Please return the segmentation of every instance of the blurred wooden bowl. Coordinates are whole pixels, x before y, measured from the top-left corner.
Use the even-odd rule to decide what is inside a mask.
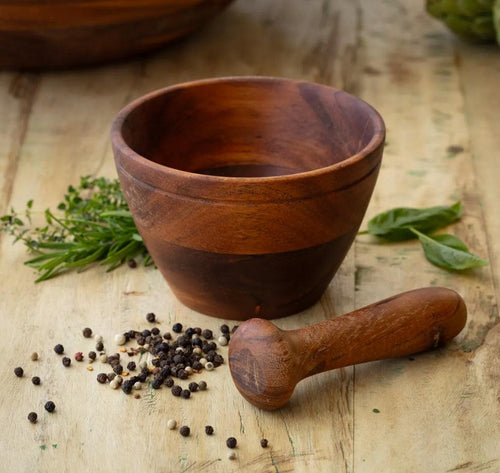
[[[33,69],[66,67],[97,63],[123,58],[152,50],[192,32],[202,26],[233,0],[0,0],[0,69]]]

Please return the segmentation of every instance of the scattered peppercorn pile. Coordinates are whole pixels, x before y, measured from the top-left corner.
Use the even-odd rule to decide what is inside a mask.
[[[207,384],[204,380],[190,381],[192,375],[214,370],[225,362],[223,356],[217,352],[219,346],[226,346],[238,325],[231,329],[225,324],[221,325],[220,332],[216,343],[213,330],[196,327],[184,328],[180,322],[172,325],[172,333],[167,331],[162,334],[158,327],[148,328],[141,331],[131,330],[115,335],[114,342],[123,347],[117,352],[108,356],[105,348],[102,335],[93,335],[92,328],[86,327],[81,331],[84,338],[95,340],[95,349],[88,352],[88,371],[94,371],[92,364],[97,361],[110,366],[111,372],[99,372],[96,378],[99,384],[107,384],[114,389],[120,388],[127,396],[133,391],[139,391],[146,383],[153,389],[168,388],[173,396],[189,399],[192,393],[207,390]],[[235,459],[236,437],[227,437],[226,444],[229,449],[228,458]],[[188,438],[191,433],[190,426],[184,425],[179,428],[179,434]],[[47,401],[44,406],[46,412],[53,413],[57,407],[53,401]],[[58,355],[65,355],[64,345],[57,343],[52,350]],[[86,360],[83,351],[77,351],[73,357],[78,363]],[[72,360],[69,356],[62,356],[61,360],[63,367],[70,368]],[[30,412],[27,419],[34,424],[38,422],[38,413]],[[157,322],[155,314],[151,312],[146,315],[146,320],[152,324]],[[166,426],[171,430],[177,429],[177,421],[169,419]],[[15,367],[14,374],[21,379],[24,375],[23,367]],[[208,424],[205,428],[205,434],[209,436],[214,435],[214,428]],[[41,377],[34,376],[30,379],[34,385],[41,385]],[[267,439],[260,439],[261,448],[267,448],[268,443]],[[31,355],[31,361],[38,361],[39,355],[34,351]],[[132,357],[139,356],[139,360],[126,360],[125,356]],[[181,387],[181,381],[189,381],[187,385]],[[140,394],[135,393],[134,398],[141,398]]]

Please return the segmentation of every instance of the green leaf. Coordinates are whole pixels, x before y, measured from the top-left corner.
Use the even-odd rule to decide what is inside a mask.
[[[426,257],[432,264],[445,269],[459,271],[489,265],[487,261],[469,252],[467,247],[458,237],[451,235],[426,235],[415,229],[411,229],[418,237],[423,248]]]
[[[372,235],[380,237],[390,241],[401,241],[416,238],[411,229],[415,229],[424,233],[428,233],[446,226],[460,218],[462,214],[462,207],[460,201],[450,206],[438,206],[427,208],[417,208],[399,207],[379,214],[372,218],[368,223],[368,233]]]

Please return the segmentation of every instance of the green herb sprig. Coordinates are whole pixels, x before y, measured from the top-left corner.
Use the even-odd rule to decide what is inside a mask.
[[[81,271],[98,262],[110,271],[136,257],[142,257],[145,266],[151,263],[151,258],[136,227],[124,197],[118,180],[99,177],[84,176],[77,187],[69,186],[63,200],[57,207],[58,213],[48,209],[43,212],[44,224],[40,226],[32,226],[33,208],[33,200],[29,200],[22,215],[12,208],[10,213],[0,218],[3,231],[14,237],[14,242],[21,241],[35,256],[24,263],[41,273],[36,282],[48,279],[64,271],[71,270]]]
[[[369,234],[393,242],[403,241],[418,238],[428,261],[443,269],[459,271],[488,265],[487,261],[471,253],[465,243],[456,236],[448,234],[429,234],[449,225],[459,219],[462,215],[462,206],[460,201],[450,206],[438,206],[426,208],[416,208],[400,207],[378,214],[368,222],[368,229],[358,234]]]

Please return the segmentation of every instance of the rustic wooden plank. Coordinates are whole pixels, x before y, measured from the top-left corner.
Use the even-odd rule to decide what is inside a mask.
[[[13,427],[0,433],[0,455],[5,471],[69,471],[123,471],[254,472],[321,471],[367,472],[382,471],[498,471],[498,357],[499,335],[494,282],[498,280],[498,196],[493,174],[495,141],[493,136],[494,106],[483,115],[498,82],[497,67],[491,65],[489,50],[475,57],[472,49],[455,42],[440,24],[427,16],[418,2],[258,1],[239,0],[203,31],[159,53],[134,61],[105,67],[32,75],[0,74],[0,171],[0,208],[21,207],[32,196],[42,209],[56,204],[67,186],[84,174],[115,176],[108,135],[109,125],[115,113],[132,98],[165,85],[205,77],[250,74],[280,75],[317,81],[345,89],[362,96],[382,113],[388,126],[388,144],[379,180],[367,217],[397,205],[422,206],[464,201],[464,218],[451,228],[478,253],[491,259],[493,265],[464,275],[452,275],[427,264],[416,242],[382,246],[365,236],[359,237],[324,297],[310,310],[275,322],[282,328],[295,328],[315,323],[404,290],[426,285],[444,285],[461,291],[470,309],[467,330],[448,348],[409,359],[380,362],[318,375],[300,383],[288,406],[276,412],[262,412],[246,403],[235,390],[226,364],[202,376],[210,387],[187,400],[175,398],[166,390],[142,390],[137,400],[95,382],[97,372],[110,369],[96,362],[92,373],[76,361],[66,370],[51,348],[61,341],[69,354],[92,349],[95,343],[81,336],[84,325],[103,335],[109,352],[117,351],[113,335],[129,328],[146,329],[145,313],[156,312],[161,330],[168,330],[175,322],[217,330],[224,321],[195,313],[178,303],[155,268],[121,268],[107,275],[98,268],[35,285],[32,270],[22,265],[25,249],[1,237],[0,325],[5,333],[1,370],[8,375],[17,364],[25,367],[25,378],[6,375],[0,398],[0,424]],[[165,426],[170,417],[192,428],[188,440]],[[237,460],[227,459],[226,437],[238,437]],[[58,405],[55,414],[44,413],[43,404],[49,397]],[[33,426],[25,419],[29,410],[38,410],[40,422]],[[8,92],[17,83],[26,91],[17,97]],[[42,386],[33,386],[28,379],[35,374],[42,376]],[[212,438],[203,433],[206,423],[215,426]],[[28,360],[33,349],[41,353],[38,363]],[[463,153],[448,153],[449,145],[464,147]],[[261,437],[269,438],[269,449],[259,447]],[[480,83],[474,78],[476,69],[484,80]]]
[[[426,285],[441,285],[457,289],[463,296],[469,308],[469,322],[463,334],[447,348],[415,357],[355,367],[355,471],[475,471],[497,471],[499,462],[497,446],[500,432],[494,419],[498,417],[498,403],[492,402],[498,392],[491,377],[492,365],[498,365],[491,352],[490,344],[498,344],[496,323],[498,319],[491,267],[462,274],[452,274],[433,267],[426,261],[417,243],[378,245],[363,236],[356,246],[357,282],[356,305],[360,305],[385,293]],[[488,257],[487,236],[484,231],[485,222],[470,145],[473,133],[464,113],[464,99],[455,64],[454,40],[444,28],[425,14],[420,5],[407,2],[394,2],[382,11],[365,10],[367,57],[372,58],[365,72],[371,77],[363,83],[362,95],[380,110],[388,127],[388,143],[379,182],[367,217],[396,206],[431,206],[463,200],[464,218],[448,230],[462,238],[480,255]],[[469,88],[480,88],[479,83],[469,76]],[[455,153],[448,151],[449,146],[463,147],[463,152]],[[491,353],[491,364],[486,361],[484,351]]]

